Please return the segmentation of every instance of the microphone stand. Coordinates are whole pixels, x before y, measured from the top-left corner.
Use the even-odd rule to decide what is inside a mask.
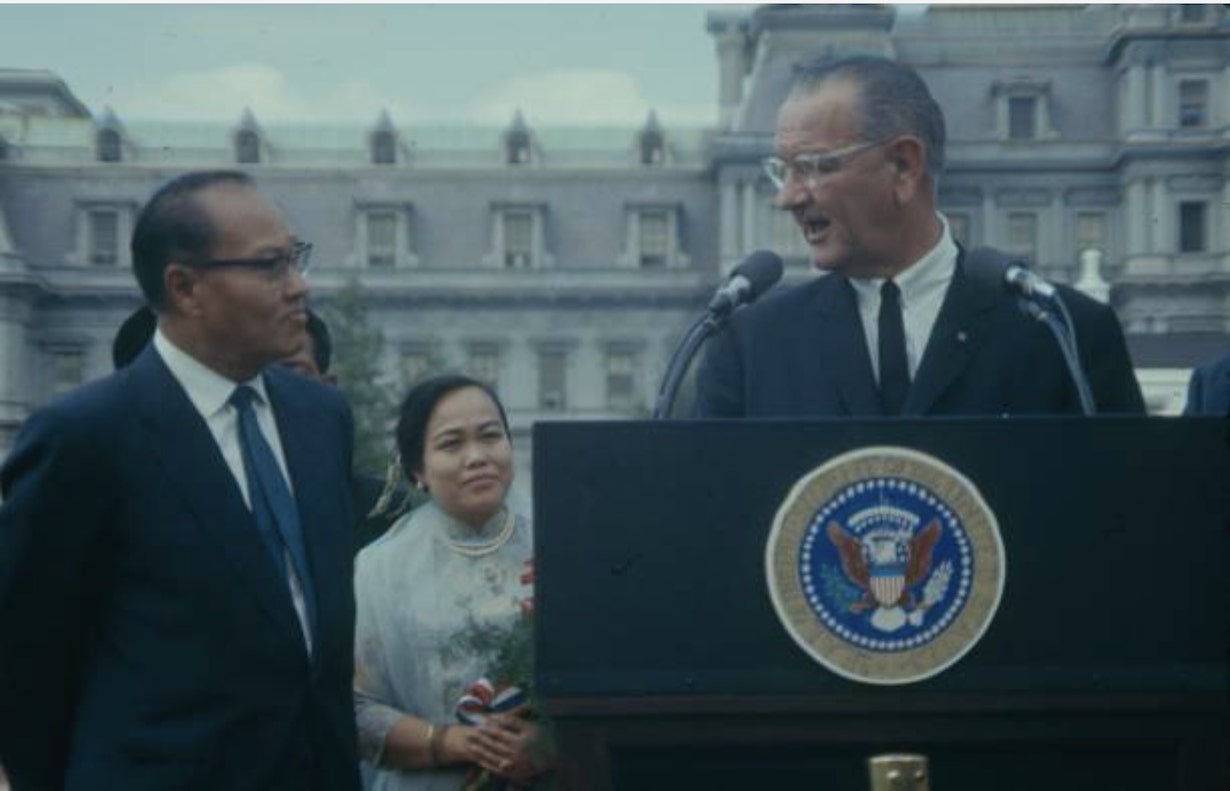
[[[1018,296],[1018,305],[1027,316],[1044,323],[1054,336],[1063,357],[1070,376],[1077,390],[1083,414],[1088,417],[1096,414],[1096,408],[1088,382],[1080,363],[1075,328],[1068,311],[1060,296],[1056,293],[1050,301],[1058,306],[1061,316],[1044,306],[1040,300],[1025,296]]]
[[[692,324],[672,356],[657,397],[652,419],[659,420],[668,418],[679,388],[695,354],[707,339],[718,331],[729,316],[729,310],[721,314],[710,310]]]

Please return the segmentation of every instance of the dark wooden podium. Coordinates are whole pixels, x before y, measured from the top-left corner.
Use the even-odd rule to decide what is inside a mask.
[[[1225,789],[1227,785],[1228,626],[1230,614],[1230,425],[1218,418],[1041,418],[786,422],[548,423],[534,427],[534,473],[537,585],[537,688],[556,724],[570,787],[587,789],[746,788],[866,789],[866,757],[906,749],[930,756],[933,789]],[[772,607],[764,574],[765,543],[777,508],[797,479],[839,453],[871,445],[903,446],[932,454],[972,479],[998,518],[1006,555],[1006,582],[999,609],[981,641],[954,667],[916,684],[885,688],[847,680],[814,663],[789,637]]]

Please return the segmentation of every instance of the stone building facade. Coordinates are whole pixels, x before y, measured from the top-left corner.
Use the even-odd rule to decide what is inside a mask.
[[[256,106],[230,124],[189,124],[119,118],[104,108],[93,114],[54,73],[0,70],[0,451],[30,410],[66,389],[107,373],[114,329],[139,300],[126,247],[135,213],[157,185],[187,169],[243,167],[285,208],[296,231],[316,245],[311,281],[317,302],[326,302],[353,278],[362,282],[372,319],[384,332],[386,385],[397,390],[425,368],[442,364],[469,370],[497,385],[509,407],[522,473],[528,481],[529,426],[541,419],[612,419],[647,415],[669,352],[724,272],[752,250],[772,247],[787,260],[790,281],[810,277],[804,245],[790,217],[771,208],[772,190],[758,163],[771,152],[775,115],[795,61],[818,54],[879,53],[918,68],[946,112],[950,145],[940,191],[942,209],[961,240],[1013,250],[1051,279],[1077,284],[1112,303],[1122,319],[1152,410],[1178,410],[1189,366],[1230,349],[1230,22],[1221,6],[939,6],[905,17],[889,6],[824,5],[710,11],[719,80],[719,124],[713,129],[679,129],[651,114],[639,128],[541,128],[517,114],[505,128],[428,126],[375,113],[350,125],[265,125]]]

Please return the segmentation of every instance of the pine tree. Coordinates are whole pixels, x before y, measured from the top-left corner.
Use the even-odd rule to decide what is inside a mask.
[[[356,471],[383,477],[393,444],[392,432],[395,418],[395,401],[391,384],[380,367],[384,339],[381,330],[369,323],[363,287],[357,279],[351,279],[324,311],[333,341],[333,359],[331,370],[336,376],[354,413],[355,427],[354,464]]]

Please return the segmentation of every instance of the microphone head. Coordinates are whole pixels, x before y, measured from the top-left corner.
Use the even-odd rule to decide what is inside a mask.
[[[759,250],[754,252],[737,265],[731,274],[731,278],[741,276],[746,279],[749,285],[747,301],[751,302],[774,285],[781,279],[783,272],[783,263],[781,258],[775,253],[769,250]]]

